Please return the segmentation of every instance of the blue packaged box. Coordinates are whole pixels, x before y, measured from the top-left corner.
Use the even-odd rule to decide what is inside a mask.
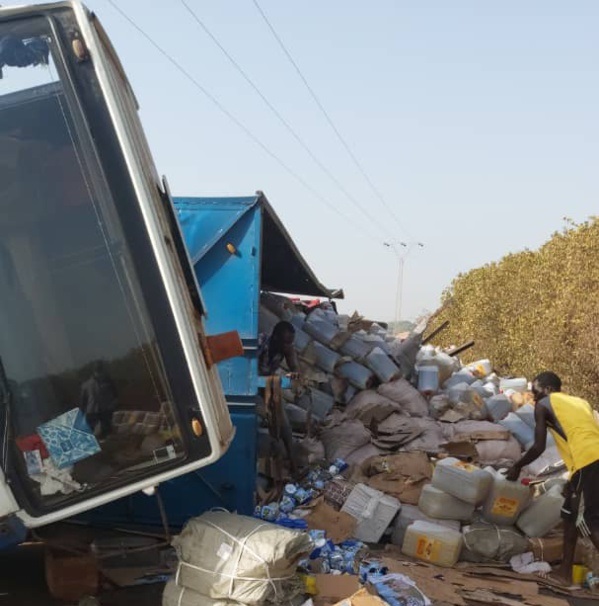
[[[75,408],[39,426],[36,431],[43,441],[55,465],[60,469],[70,466],[77,462],[100,452],[101,448],[89,425],[80,409]]]

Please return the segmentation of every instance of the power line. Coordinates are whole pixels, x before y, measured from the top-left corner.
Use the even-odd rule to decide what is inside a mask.
[[[333,182],[340,190],[361,213],[379,229],[381,229],[391,235],[396,236],[385,224],[379,221],[368,212],[364,207],[343,185],[314,153],[308,145],[297,132],[281,114],[254,82],[247,73],[199,17],[186,0],[180,0],[181,3],[196,23],[221,51],[238,72],[251,87],[297,142],[306,152],[315,163]]]
[[[314,196],[329,208],[356,227],[361,233],[380,244],[380,239],[363,229],[364,227],[342,212],[308,183],[296,172],[290,167],[277,155],[273,152],[247,127],[233,114],[188,71],[174,58],[165,50],[123,10],[112,0],[106,0],[111,6],[115,10],[165,58],[179,71],[206,97],[225,115],[237,126],[257,145]]]
[[[255,6],[260,14],[280,47],[292,65],[316,104],[353,162],[368,184],[371,190],[391,215],[400,227],[407,235],[411,237],[410,233],[397,216],[395,212],[375,185],[347,142],[342,135],[313,89],[307,80],[300,68],[287,48],[264,12],[257,0],[252,0]]]

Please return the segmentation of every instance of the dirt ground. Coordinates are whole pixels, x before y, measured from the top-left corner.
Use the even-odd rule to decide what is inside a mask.
[[[49,596],[45,581],[43,549],[36,545],[26,545],[9,552],[0,553],[0,606],[64,606],[77,604],[56,600]],[[114,591],[104,592],[97,598],[101,606],[161,606],[162,584],[155,584],[141,587],[122,589]]]
[[[43,549],[36,545],[26,545],[9,552],[0,553],[0,606],[66,606],[76,606],[76,603],[63,602],[50,597],[45,582]],[[101,606],[161,606],[162,584],[154,584],[140,587],[122,589],[102,592],[97,599]],[[573,606],[589,606],[599,601],[579,600],[572,599],[569,603]]]

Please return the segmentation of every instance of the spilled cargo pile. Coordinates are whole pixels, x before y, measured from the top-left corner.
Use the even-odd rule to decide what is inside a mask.
[[[551,441],[542,457],[523,470],[519,483],[506,481],[504,473],[534,441],[534,409],[526,378],[498,378],[487,359],[463,367],[457,356],[427,344],[420,330],[401,342],[377,324],[356,316],[340,316],[327,304],[306,311],[284,297],[265,294],[260,314],[262,327],[268,334],[281,319],[293,323],[301,379],[282,392],[284,410],[290,421],[299,467],[292,476],[288,469],[285,482],[267,475],[272,466],[262,465],[258,494],[262,496],[253,519],[229,514],[207,514],[191,522],[178,541],[181,563],[176,578],[168,585],[163,604],[314,604],[320,606],[339,604],[427,604],[509,603],[508,595],[530,606],[567,603],[561,599],[538,594],[541,586],[568,595],[549,580],[539,580],[531,574],[548,571],[561,556],[560,515],[565,468]],[[181,549],[190,535],[208,531],[224,535],[211,539],[214,549]],[[278,530],[276,557],[258,540],[261,535]],[[208,573],[223,581],[208,586],[201,577]],[[599,574],[589,563],[589,584]],[[249,558],[256,566],[242,564]]]

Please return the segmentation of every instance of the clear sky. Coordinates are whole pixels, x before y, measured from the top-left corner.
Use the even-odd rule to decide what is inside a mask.
[[[335,213],[289,175],[181,75],[104,0],[89,0],[86,4],[98,14],[117,48],[141,104],[141,115],[159,171],[167,174],[175,195],[245,195],[263,189],[319,278],[328,286],[345,288],[346,300],[340,308],[385,320],[393,319],[398,260],[382,241],[423,241],[425,248],[414,248],[405,261],[403,318],[436,308],[442,291],[456,275],[520,249],[537,247],[562,226],[564,215],[580,221],[597,212],[599,149],[599,3],[593,0],[573,2],[546,0],[488,2],[464,1],[346,0],[258,1],[339,129],[400,222],[401,226],[372,192],[333,133],[265,25],[251,0],[186,1],[326,166],[375,219],[374,225],[355,207],[294,140],[178,1],[116,0],[121,7],[244,124],[350,221]]]

